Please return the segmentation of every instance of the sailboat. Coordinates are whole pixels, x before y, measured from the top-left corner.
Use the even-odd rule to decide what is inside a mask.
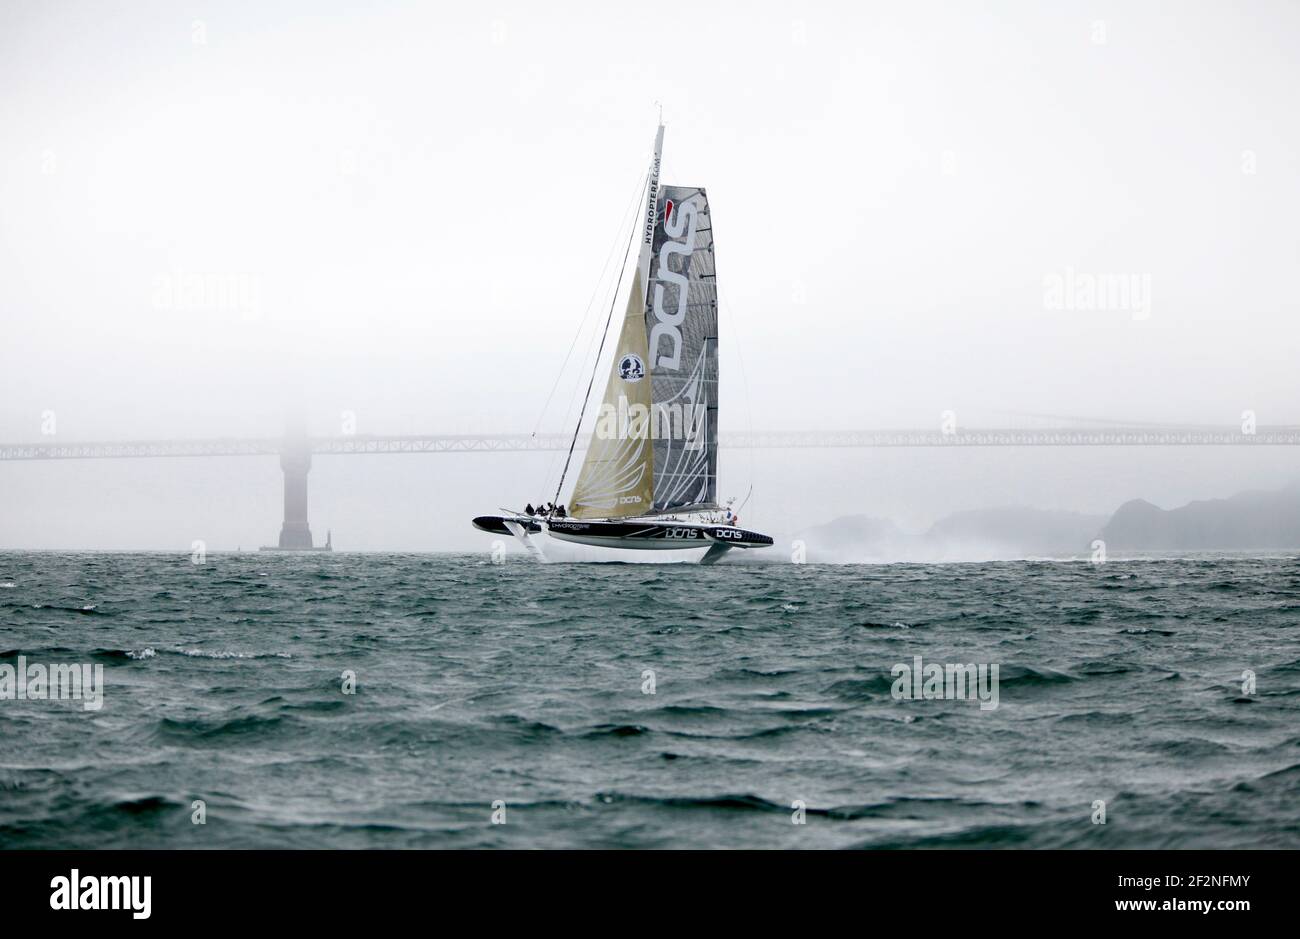
[[[489,533],[515,536],[537,560],[546,558],[533,536],[544,534],[562,541],[628,550],[706,549],[699,562],[711,565],[732,550],[772,546],[771,537],[740,527],[732,509],[717,502],[718,302],[710,208],[704,188],[660,185],[664,125],[660,121],[645,184],[645,210],[628,246],[640,244],[619,336],[611,354],[604,396],[591,439],[566,512],[562,508],[476,517],[473,526]],[[571,445],[555,496],[558,504],[575,446]],[[572,439],[575,445],[587,409],[585,398]]]

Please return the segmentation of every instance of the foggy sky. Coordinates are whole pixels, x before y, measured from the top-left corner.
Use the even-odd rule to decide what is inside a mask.
[[[1294,4],[896,3],[678,4],[498,4],[482,12],[428,4],[5,3],[0,17],[0,441],[39,441],[50,412],[62,441],[279,434],[287,407],[305,407],[316,433],[337,433],[347,411],[361,433],[527,432],[567,430],[609,299],[599,277],[652,144],[658,101],[667,123],[664,182],[709,188],[721,290],[722,429],[934,427],[947,409],[964,425],[1010,423],[1009,412],[1236,425],[1247,408],[1264,424],[1300,423],[1296,383],[1300,193],[1300,10]],[[1300,476],[1292,451],[824,451],[723,455],[721,495],[757,490],[746,522],[787,531],[854,511],[922,525],[960,508],[1011,503],[1104,512],[1135,495],[1168,505]],[[0,547],[182,547],[201,537],[217,548],[272,543],[278,530],[280,471],[274,459],[0,464]],[[467,517],[544,496],[551,454],[316,458],[311,515],[318,540],[330,526],[340,546],[405,549],[481,548]],[[1118,310],[1050,299],[1050,284],[1119,274],[1145,297]],[[540,413],[576,333],[577,351],[545,416]]]

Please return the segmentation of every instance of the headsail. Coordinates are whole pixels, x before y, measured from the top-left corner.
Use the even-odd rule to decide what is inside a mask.
[[[656,220],[645,319],[649,355],[647,362],[652,379],[653,451],[653,507],[656,512],[716,507],[718,379],[717,293],[711,218],[705,190],[699,188],[662,186]]]
[[[650,413],[651,383],[647,368],[647,345],[643,314],[644,302],[639,270],[634,276],[626,312],[614,354],[596,427],[570,502],[571,514],[578,518],[610,518],[646,514],[651,510],[653,453],[646,431]]]
[[[645,514],[652,511],[653,474],[653,453],[649,441],[651,386],[644,320],[647,281],[655,230],[664,126],[657,127],[653,158],[647,174],[646,200],[641,222],[638,260],[596,427],[570,502],[570,513],[578,518],[621,517]]]

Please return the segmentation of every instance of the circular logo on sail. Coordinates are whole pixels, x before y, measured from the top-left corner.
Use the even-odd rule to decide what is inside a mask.
[[[621,379],[628,382],[636,382],[644,378],[644,364],[639,356],[629,353],[621,358],[618,365],[619,373]]]

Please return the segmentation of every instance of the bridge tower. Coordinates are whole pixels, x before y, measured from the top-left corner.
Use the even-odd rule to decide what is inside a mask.
[[[291,414],[278,449],[283,476],[284,494],[283,522],[277,546],[262,548],[263,550],[310,551],[332,551],[332,543],[315,547],[308,520],[308,475],[312,462],[312,445],[305,418],[300,414]]]
[[[308,475],[311,465],[311,451],[309,443],[305,436],[293,437],[286,435],[280,454],[280,462],[284,479],[284,513],[278,548],[292,550],[310,550],[314,548],[312,536],[308,521]]]

